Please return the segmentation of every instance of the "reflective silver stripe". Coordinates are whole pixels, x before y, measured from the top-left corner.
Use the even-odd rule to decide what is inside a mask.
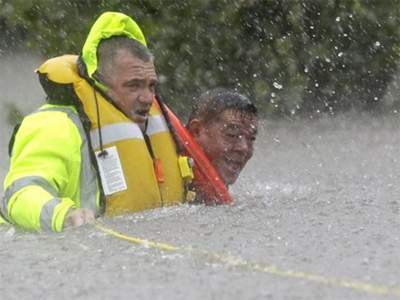
[[[56,107],[50,107],[39,110],[39,112],[48,111],[60,111],[66,113],[73,123],[75,124],[79,131],[82,140],[81,149],[81,161],[80,184],[80,207],[84,208],[88,208],[96,212],[98,211],[97,200],[97,177],[96,172],[94,168],[91,163],[91,159],[89,145],[82,123],[78,115],[74,112],[72,108],[58,106]]]
[[[122,140],[129,139],[143,139],[143,135],[138,125],[134,123],[122,122],[124,123],[118,123],[107,125],[101,127],[102,141],[104,145]],[[93,149],[97,150],[100,146],[98,129],[93,129],[90,133],[92,145]]]
[[[4,194],[1,205],[1,209],[4,216],[8,218],[9,217],[8,212],[8,204],[12,196],[18,191],[28,186],[34,185],[39,186],[55,197],[57,196],[57,192],[55,188],[51,185],[44,178],[37,176],[28,176],[16,180],[7,188]]]
[[[139,139],[144,140],[143,135],[140,128],[137,124],[133,123],[122,122],[103,126],[101,128],[102,140],[104,145],[128,139]],[[148,123],[146,133],[150,136],[157,133],[168,131],[168,128],[163,117],[160,115],[155,116],[149,116]],[[90,133],[91,138],[92,146],[94,150],[98,150],[100,146],[99,139],[99,134],[98,129],[93,129]]]
[[[54,198],[50,200],[42,207],[40,215],[40,225],[42,230],[45,231],[52,231],[52,220],[54,212],[56,206],[62,202],[59,198]]]
[[[150,136],[157,133],[168,131],[168,128],[164,119],[161,115],[155,115],[157,116],[153,116],[149,117],[146,133]]]

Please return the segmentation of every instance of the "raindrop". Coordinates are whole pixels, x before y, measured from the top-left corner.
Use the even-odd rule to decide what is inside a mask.
[[[340,22],[341,18],[340,17],[336,17],[335,21],[336,19],[336,22]]]
[[[280,84],[276,82],[273,82],[273,86],[277,89],[279,89],[279,90],[283,88],[284,87]]]
[[[338,55],[338,57],[342,57],[343,56],[343,52],[339,52]]]
[[[158,80],[160,84],[165,83],[167,80],[167,76],[166,76],[162,74],[161,73],[158,77]]]

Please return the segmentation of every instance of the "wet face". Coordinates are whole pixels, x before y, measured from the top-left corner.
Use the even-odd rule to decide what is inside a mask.
[[[229,185],[234,183],[247,162],[253,156],[253,146],[257,132],[257,118],[253,115],[249,115],[230,109],[224,111],[216,118],[203,125],[197,118],[190,121],[189,128],[195,139],[202,147],[210,160],[226,184]]]
[[[157,77],[153,61],[145,62],[136,57],[126,50],[120,50],[114,59],[112,70],[106,76],[107,87],[109,88],[107,92],[120,110],[134,122],[138,123],[139,126],[143,127],[148,116],[155,92],[155,86],[157,82]]]

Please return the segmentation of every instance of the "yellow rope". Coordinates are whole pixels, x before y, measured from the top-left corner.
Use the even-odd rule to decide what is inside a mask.
[[[395,296],[400,298],[400,287],[392,287],[376,284],[371,284],[350,279],[338,278],[331,278],[316,274],[289,270],[282,270],[273,265],[260,264],[245,260],[240,257],[225,254],[221,254],[205,251],[195,250],[187,248],[182,248],[167,244],[154,242],[143,239],[128,236],[108,228],[96,222],[95,226],[100,230],[115,237],[129,242],[147,247],[165,251],[173,251],[184,250],[193,253],[202,255],[212,259],[218,262],[252,271],[256,271],[282,277],[300,279],[320,284],[337,287],[347,288],[370,294],[378,294],[386,296]]]
[[[149,248],[153,248],[165,251],[176,251],[180,248],[171,245],[160,243],[150,241],[124,235],[113,230],[105,227],[104,226],[97,223],[95,226],[102,231],[118,238],[124,240],[128,241],[132,243],[142,245]]]

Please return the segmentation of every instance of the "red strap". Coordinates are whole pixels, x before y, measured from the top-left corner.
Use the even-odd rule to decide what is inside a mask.
[[[155,173],[157,180],[159,183],[163,183],[165,182],[165,178],[163,169],[161,160],[157,158],[154,161],[154,167]]]

